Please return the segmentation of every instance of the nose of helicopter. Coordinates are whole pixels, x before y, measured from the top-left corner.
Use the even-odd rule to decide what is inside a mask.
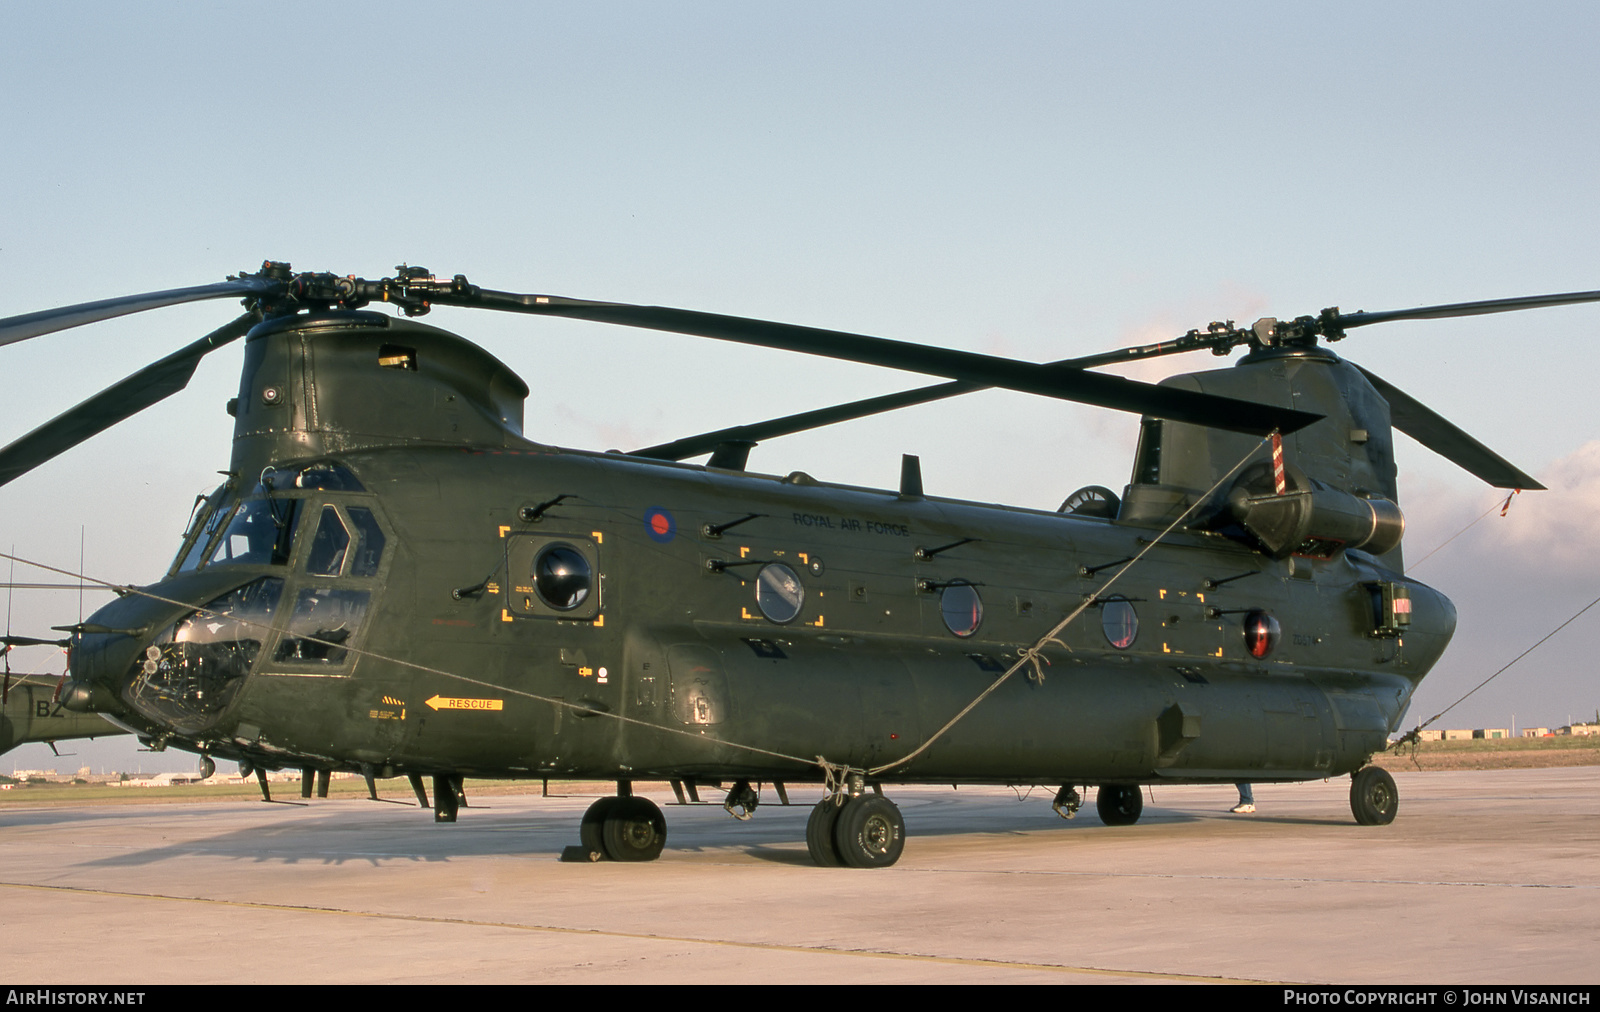
[[[130,710],[149,721],[182,734],[198,734],[213,725],[251,669],[269,628],[283,581],[234,573],[191,574],[126,595],[98,610],[88,620],[75,627],[69,662],[69,676],[60,697],[69,710],[127,714]]]

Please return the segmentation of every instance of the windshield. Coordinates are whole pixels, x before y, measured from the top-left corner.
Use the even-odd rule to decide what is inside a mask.
[[[249,565],[286,565],[289,559],[300,500],[259,498],[242,501],[233,511],[226,528],[213,547],[208,561],[210,565],[238,564]]]
[[[227,484],[217,488],[204,502],[203,506],[195,515],[184,537],[175,569],[177,573],[189,572],[199,567],[205,556],[205,550],[219,526],[231,513],[231,509],[223,505]]]

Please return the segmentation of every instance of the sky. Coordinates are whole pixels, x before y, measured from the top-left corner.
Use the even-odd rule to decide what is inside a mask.
[[[303,4],[40,5],[0,0],[8,55],[0,64],[0,315],[218,280],[272,258],[306,269],[381,277],[403,262],[491,287],[742,314],[1044,362],[1174,336],[1209,323],[1600,288],[1597,6],[1581,3],[621,3]],[[1593,397],[1600,305],[1361,329],[1335,349],[1411,393],[1550,485],[1460,531],[1504,497],[1402,436],[1398,453],[1410,559],[1454,538],[1415,570],[1457,603],[1458,638],[1417,695],[1409,722],[1435,714],[1600,594],[1600,408]],[[671,335],[441,308],[427,319],[481,343],[529,381],[528,436],[555,445],[622,449],[920,384],[904,374]],[[0,489],[0,543],[27,557],[126,583],[157,579],[171,557],[193,501],[227,464],[238,345],[207,358],[188,390]],[[896,483],[900,453],[919,453],[930,494],[1051,509],[1079,485],[1127,483],[1136,418],[1014,393],[990,392],[773,441],[754,451],[753,469],[882,487]],[[147,313],[0,349],[0,444],[232,317],[226,302]],[[1594,716],[1600,693],[1587,659],[1600,639],[1599,607],[1448,714],[1443,726],[1554,725]],[[192,768],[194,757],[135,754],[128,740],[12,752],[0,766]],[[29,636],[79,617],[76,592],[34,590],[8,602],[12,630]],[[1226,364],[1204,355],[1131,369],[1141,379]],[[50,651],[17,652],[18,670],[61,670]]]

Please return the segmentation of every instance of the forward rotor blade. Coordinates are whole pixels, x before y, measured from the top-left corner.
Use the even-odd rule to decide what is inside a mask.
[[[1338,328],[1345,329],[1392,321],[1417,319],[1438,319],[1482,315],[1569,304],[1600,302],[1600,291],[1590,291],[1470,302],[1390,311],[1337,314],[1335,320]]]
[[[174,353],[136,372],[20,438],[0,451],[0,486],[5,484],[115,424],[185,388],[200,361],[207,353],[244,335],[261,319],[259,312],[251,311]]]
[[[666,460],[682,460],[715,451],[720,443],[747,441],[752,444],[785,435],[989,388],[981,385],[956,381],[826,407],[753,424],[736,426],[634,451],[630,455]]]
[[[1451,422],[1367,369],[1357,366],[1381,396],[1389,403],[1392,425],[1425,446],[1495,487],[1510,489],[1542,490],[1546,487],[1504,459]]]
[[[962,381],[954,381],[873,397],[760,422],[717,430],[634,451],[631,455],[668,460],[681,460],[713,452],[724,442],[747,442],[754,444],[781,436],[993,388],[986,385]],[[1050,367],[1088,368],[1108,364],[1193,350],[1175,341],[1126,349],[1048,363]]]
[[[70,645],[70,640],[54,639],[44,639],[32,637],[7,635],[0,637],[0,645],[8,648],[16,646],[24,646],[47,645],[63,647]]]
[[[0,346],[75,327],[144,311],[203,300],[280,292],[285,288],[283,282],[260,277],[246,277],[222,283],[127,296],[21,315],[0,320]]]
[[[1260,435],[1273,431],[1293,432],[1318,419],[1319,415],[1195,392],[1146,384],[1063,365],[1050,366],[835,331],[663,307],[640,306],[476,289],[469,294],[432,293],[430,302],[571,318],[719,339],[940,376],[984,386],[995,386],[1169,419]]]

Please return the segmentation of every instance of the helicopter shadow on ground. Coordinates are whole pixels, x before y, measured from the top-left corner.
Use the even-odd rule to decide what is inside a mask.
[[[255,864],[310,865],[364,864],[371,867],[439,863],[464,858],[524,857],[533,860],[558,860],[566,848],[577,843],[581,809],[534,810],[510,801],[497,813],[492,803],[464,809],[457,824],[435,825],[430,812],[399,802],[380,804],[355,799],[306,806],[282,802],[281,819],[261,819],[259,806],[185,807],[154,813],[149,809],[43,810],[0,816],[0,825],[94,825],[121,841],[156,830],[165,838],[159,845],[121,851],[79,863],[85,869],[148,866],[203,856]],[[1141,832],[1222,820],[1239,827],[1344,825],[1348,820],[1265,814],[1240,816],[1189,809],[1147,808],[1136,827],[1108,827],[1089,808],[1068,821],[1049,811],[1048,799],[1026,798],[1000,803],[993,798],[912,797],[902,800],[908,839],[1086,834]],[[811,804],[764,805],[748,823],[731,820],[717,804],[663,806],[668,820],[667,856],[736,853],[770,864],[810,865],[804,842]],[[232,828],[206,835],[202,819],[224,819]]]
[[[362,811],[354,806],[372,803],[352,801],[336,810],[309,811],[297,805],[284,812],[283,820],[267,823],[251,818],[248,825],[81,862],[79,868],[146,866],[177,859],[207,857],[262,863],[339,865],[356,862],[377,868],[390,863],[436,863],[463,857],[558,856],[564,844],[576,842],[578,820],[508,813],[498,818],[486,808],[463,809],[459,824],[434,825],[429,812],[405,805],[400,811]]]
[[[129,805],[107,805],[95,807],[14,807],[0,808],[0,832],[31,826],[51,826],[134,821],[151,816],[152,806],[141,804]],[[216,810],[208,805],[180,805],[160,806],[163,820],[188,821],[205,818]]]
[[[908,839],[964,836],[1031,836],[1047,834],[1088,834],[1084,840],[1109,832],[1147,835],[1164,827],[1183,829],[1204,824],[1220,824],[1248,831],[1249,827],[1349,827],[1353,822],[1342,813],[1317,816],[1257,813],[1245,815],[1232,814],[1224,807],[1214,811],[1180,808],[1146,807],[1135,826],[1109,827],[1095,814],[1091,802],[1072,819],[1059,818],[1049,809],[1046,797],[1042,816],[1024,797],[1014,809],[993,804],[963,814],[960,798],[929,800],[906,812]],[[750,853],[757,858],[779,861],[794,860],[789,852],[774,850],[769,854]]]
[[[1040,800],[1023,796],[1014,804],[996,804],[993,797],[984,799],[988,804],[954,797],[916,800],[902,806],[908,842],[929,838],[1031,836],[1047,834],[1095,835],[1129,828],[1107,826],[1089,809],[1069,820],[1058,817],[1048,807],[1048,798],[1043,798],[1043,815],[1029,802]],[[796,804],[778,811],[785,813],[776,818],[765,810],[758,810],[755,821],[767,814],[770,827],[762,840],[741,842],[725,837],[711,847],[696,847],[694,842],[674,841],[669,834],[668,850],[691,851],[730,848],[739,850],[749,857],[774,864],[811,865],[807,851],[786,844],[804,840],[805,823],[812,806]],[[1152,826],[1176,826],[1211,821],[1212,813],[1148,808],[1133,831]],[[1270,817],[1261,821],[1283,824],[1321,825],[1329,820]],[[1237,819],[1223,811],[1214,818]]]

